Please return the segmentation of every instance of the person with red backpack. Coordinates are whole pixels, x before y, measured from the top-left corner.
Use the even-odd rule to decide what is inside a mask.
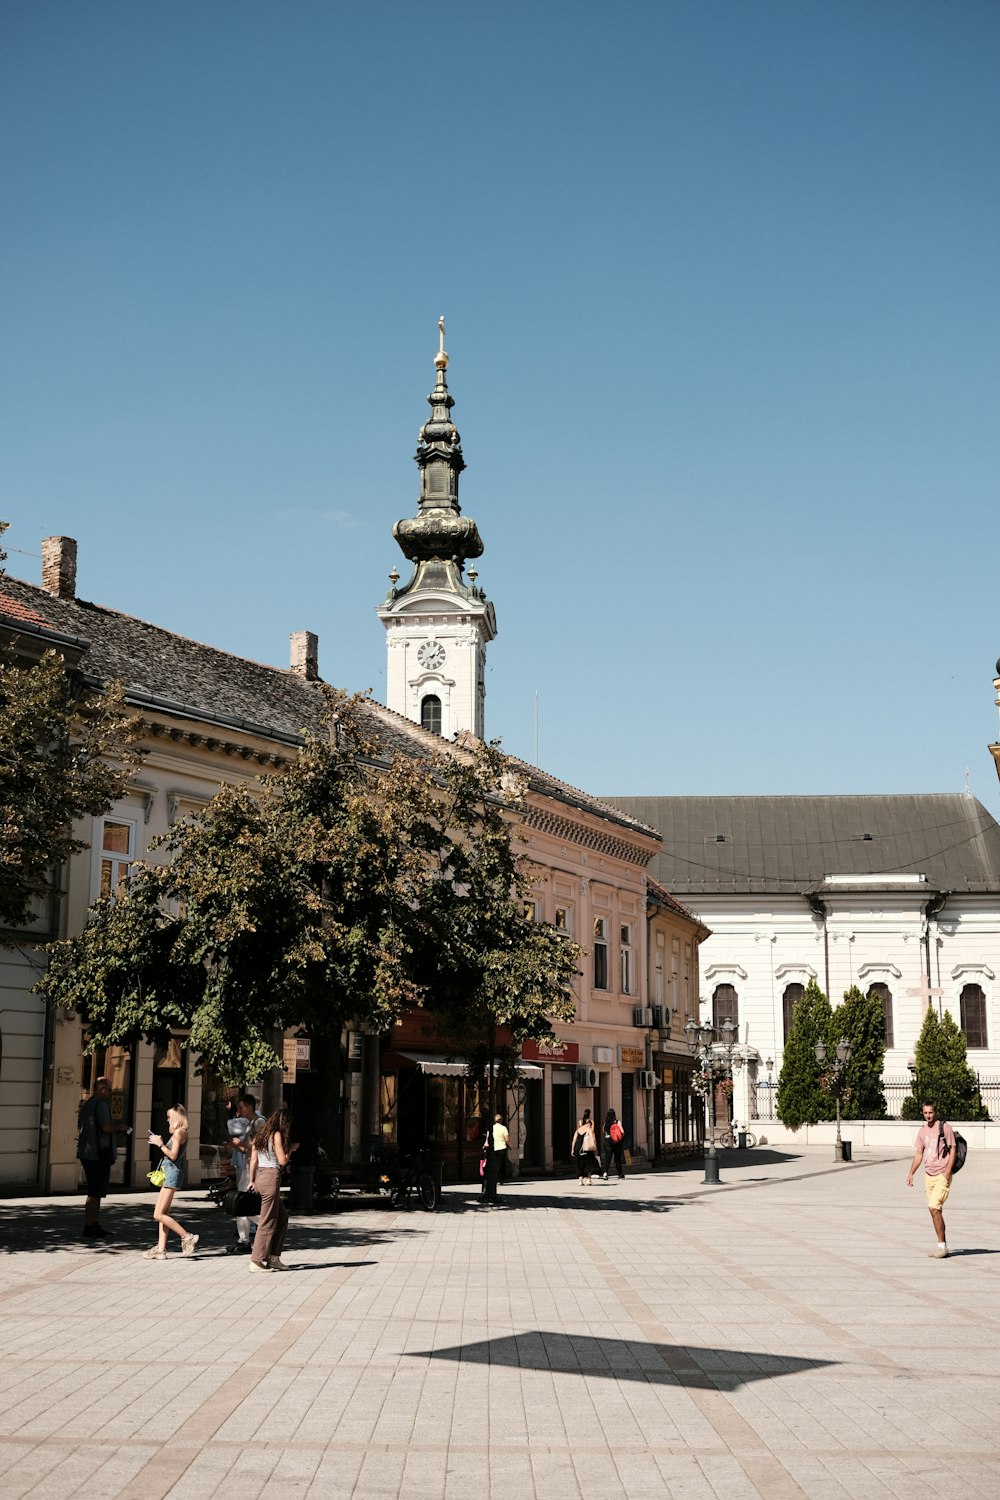
[[[942,1209],[949,1195],[953,1173],[960,1166],[957,1136],[951,1125],[937,1119],[935,1103],[928,1101],[921,1105],[924,1122],[916,1137],[914,1157],[906,1181],[908,1187],[912,1187],[914,1175],[923,1162],[925,1173],[924,1182],[927,1205],[937,1236],[937,1248],[929,1253],[930,1258],[947,1258],[949,1254],[946,1241],[946,1232]],[[960,1159],[964,1163],[964,1151]]]
[[[612,1108],[607,1111],[603,1127],[602,1150],[602,1173],[604,1182],[608,1180],[608,1170],[613,1159],[615,1163],[618,1180],[624,1180],[624,1133],[623,1128],[617,1117],[615,1110]]]

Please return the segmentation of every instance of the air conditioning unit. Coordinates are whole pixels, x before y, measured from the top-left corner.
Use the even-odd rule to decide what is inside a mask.
[[[654,1090],[657,1085],[657,1074],[652,1070],[639,1070],[636,1075],[637,1084],[639,1088],[649,1091]]]
[[[593,1067],[581,1066],[576,1068],[576,1078],[577,1086],[583,1088],[594,1088],[598,1086],[599,1076],[598,1068]]]
[[[667,1011],[664,1006],[654,1006],[652,1009],[652,1025],[659,1029],[664,1029],[669,1028],[669,1020]]]
[[[633,1009],[633,1025],[637,1027],[642,1027],[647,1028],[653,1025],[653,1011],[649,1008],[637,1007]]]

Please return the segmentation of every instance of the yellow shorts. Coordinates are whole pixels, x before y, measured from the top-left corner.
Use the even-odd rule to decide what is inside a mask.
[[[930,1209],[940,1210],[949,1196],[951,1182],[945,1175],[925,1175],[924,1181],[927,1204]]]

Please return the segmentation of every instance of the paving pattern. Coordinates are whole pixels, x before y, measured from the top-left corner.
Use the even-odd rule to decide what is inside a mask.
[[[101,1247],[76,1240],[81,1200],[6,1200],[0,1204],[0,1488],[1,1500],[201,1500],[264,1497],[535,1497],[814,1500],[993,1500],[1000,1490],[996,1429],[1000,1375],[1000,1154],[971,1156],[947,1207],[952,1258],[937,1262],[921,1188],[905,1189],[906,1161],[875,1155],[834,1167],[825,1149],[790,1155],[759,1149],[724,1159],[722,1186],[706,1188],[695,1165],[582,1189],[574,1181],[511,1184],[499,1210],[484,1210],[470,1189],[448,1189],[440,1213],[394,1213],[356,1198],[339,1213],[293,1221],[285,1251],[292,1273],[250,1277],[245,1258],[224,1255],[230,1223],[197,1192],[181,1195],[180,1218],[203,1236],[196,1259],[144,1262],[152,1195],[110,1199],[103,1219],[119,1236]]]

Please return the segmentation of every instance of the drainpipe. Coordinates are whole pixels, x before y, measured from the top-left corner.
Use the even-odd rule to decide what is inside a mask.
[[[946,904],[950,891],[939,892],[928,900],[925,909],[924,945],[925,949],[928,992],[935,987],[932,972],[931,939],[931,927],[933,922],[936,936],[936,919]],[[939,1019],[943,1012],[942,997],[939,995]]]
[[[805,898],[813,914],[822,921],[823,927],[824,961],[824,991],[829,999],[830,993],[829,970],[829,940],[827,922],[827,909],[825,904],[816,892],[806,892]]]

